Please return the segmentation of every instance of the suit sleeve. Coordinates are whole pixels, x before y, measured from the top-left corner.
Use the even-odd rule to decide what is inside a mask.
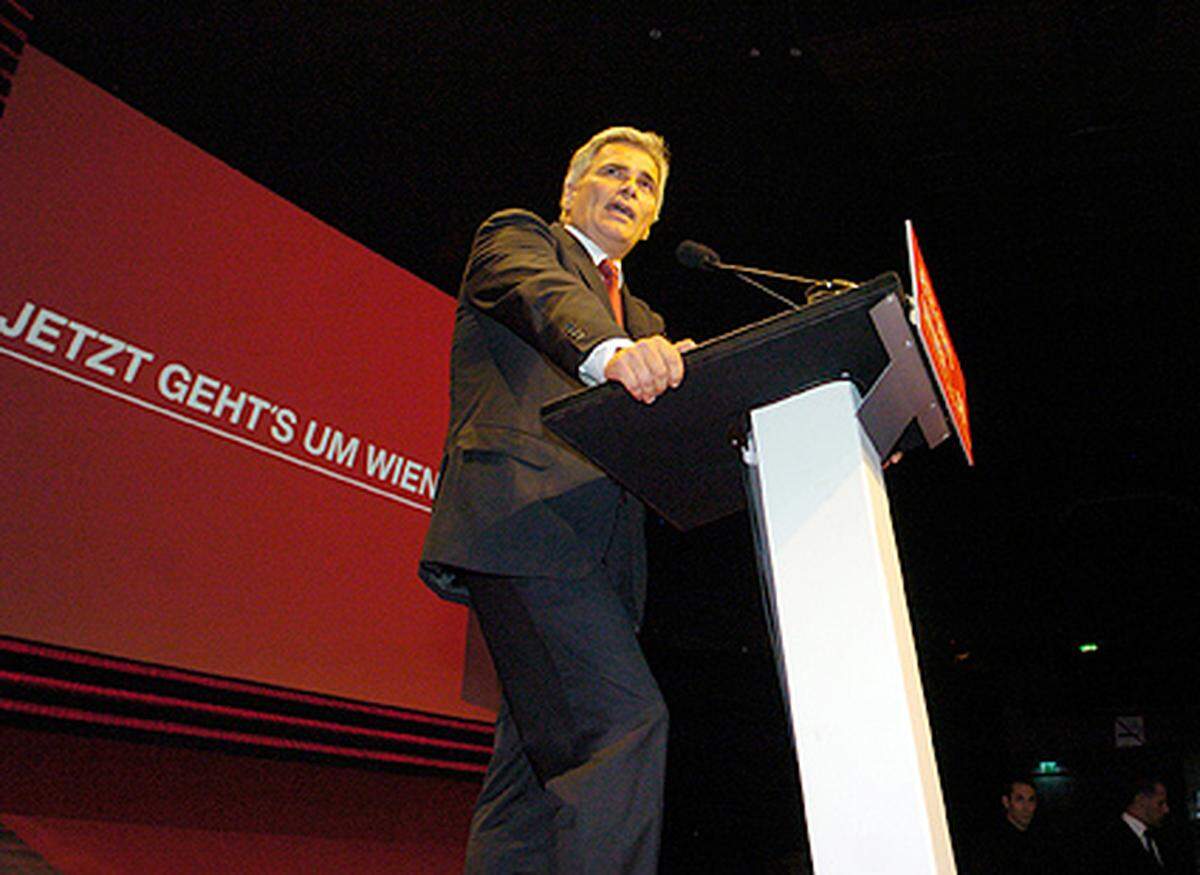
[[[603,302],[561,259],[558,244],[545,222],[531,213],[511,209],[492,216],[478,230],[464,279],[463,292],[466,302],[507,327],[569,374],[576,375],[580,364],[595,345],[609,338],[628,336],[611,316]]]

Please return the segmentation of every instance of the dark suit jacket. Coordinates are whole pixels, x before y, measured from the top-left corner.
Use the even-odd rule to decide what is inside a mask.
[[[1006,820],[1002,820],[999,824],[982,836],[973,846],[969,861],[970,865],[960,870],[975,875],[1063,875],[1071,870],[1064,861],[1065,856],[1056,840],[1044,832],[1041,824],[1036,822],[1026,831],[1019,830]]]
[[[1106,825],[1094,849],[1096,857],[1092,870],[1100,875],[1163,875],[1173,871],[1167,851],[1162,846],[1162,842],[1157,840],[1166,868],[1158,866],[1131,828],[1123,820],[1115,819]]]
[[[582,245],[559,223],[551,224],[524,210],[506,210],[492,216],[478,229],[460,289],[451,356],[451,412],[437,495],[421,561],[420,576],[444,597],[465,602],[465,590],[454,582],[457,570],[512,576],[576,577],[588,572],[615,539],[627,543],[624,574],[637,589],[644,585],[644,547],[641,530],[641,508],[580,454],[543,427],[539,410],[545,403],[582,388],[577,369],[598,342],[618,336],[644,337],[663,332],[663,320],[644,302],[622,288],[626,331],[615,322],[601,275]]]

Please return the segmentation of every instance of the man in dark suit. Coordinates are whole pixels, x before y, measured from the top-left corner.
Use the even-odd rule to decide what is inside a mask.
[[[1108,825],[1098,845],[1099,858],[1094,871],[1116,875],[1161,875],[1165,872],[1187,871],[1176,866],[1169,849],[1161,845],[1155,831],[1164,824],[1169,811],[1165,785],[1155,777],[1140,777],[1129,783],[1125,796],[1126,806],[1119,818]]]
[[[1000,800],[1005,815],[1003,820],[981,837],[974,848],[968,870],[973,875],[1062,875],[1067,868],[1063,861],[1063,856],[1040,827],[1033,824],[1039,803],[1036,790],[1029,778],[1020,775],[1005,782]]]
[[[673,344],[663,336],[663,321],[623,283],[622,259],[648,232],[661,208],[669,161],[661,136],[628,128],[610,128],[594,137],[574,154],[562,188],[560,223],[548,224],[528,211],[510,210],[492,215],[476,233],[460,291],[451,356],[451,418],[435,507],[421,562],[421,577],[446,598],[469,601],[478,618],[505,696],[497,721],[495,749],[473,817],[467,855],[468,873],[652,873],[657,866],[667,726],[667,711],[635,638],[644,600],[645,554],[641,505],[540,423],[540,406],[586,385],[614,379],[639,401],[648,404],[683,380],[683,356],[691,341]]]

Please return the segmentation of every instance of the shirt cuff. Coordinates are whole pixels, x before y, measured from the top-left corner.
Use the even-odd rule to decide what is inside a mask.
[[[578,372],[581,381],[588,386],[595,386],[605,381],[604,371],[608,363],[616,352],[634,345],[632,339],[621,337],[615,337],[601,342],[594,347],[579,367]]]

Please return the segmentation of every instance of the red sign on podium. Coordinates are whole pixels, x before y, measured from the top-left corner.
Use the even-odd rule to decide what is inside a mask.
[[[969,464],[974,464],[966,395],[965,379],[921,253],[911,219],[905,224],[914,299],[914,320],[926,355],[933,368],[939,390]]]

